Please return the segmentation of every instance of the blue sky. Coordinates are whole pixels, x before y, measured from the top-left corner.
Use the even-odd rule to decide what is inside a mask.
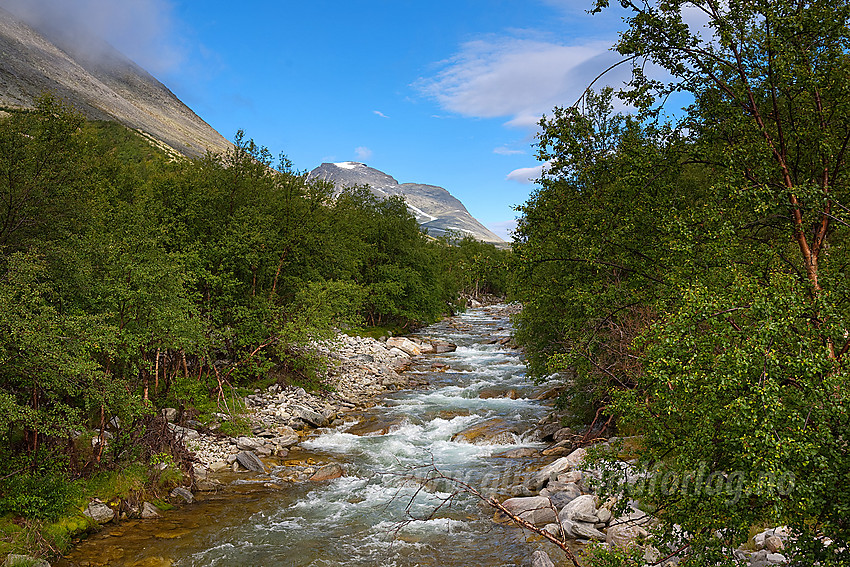
[[[240,129],[276,154],[284,152],[299,170],[309,170],[326,161],[361,161],[404,181],[440,185],[462,200],[474,217],[507,239],[507,230],[516,215],[512,207],[527,200],[538,166],[532,146],[538,118],[556,105],[571,105],[590,81],[618,58],[609,50],[622,26],[621,14],[613,11],[592,17],[586,13],[593,0],[467,0],[416,2],[401,0],[222,1],[213,0],[26,0],[27,9],[38,9],[99,34],[150,71],[228,140]]]

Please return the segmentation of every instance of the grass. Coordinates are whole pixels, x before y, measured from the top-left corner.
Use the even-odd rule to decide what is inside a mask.
[[[101,471],[86,479],[73,481],[73,497],[68,500],[65,513],[53,521],[32,519],[10,514],[0,517],[0,559],[11,553],[39,557],[55,557],[68,551],[76,542],[99,529],[98,524],[82,513],[94,497],[115,508],[119,507],[122,501],[137,503],[148,500],[163,511],[174,507],[163,498],[169,491],[183,482],[183,473],[171,464],[161,471],[156,467],[150,468],[136,462],[116,471]]]

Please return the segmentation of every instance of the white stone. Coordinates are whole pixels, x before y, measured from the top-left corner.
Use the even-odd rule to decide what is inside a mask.
[[[159,517],[159,509],[155,506],[149,502],[144,502],[142,506],[141,515],[142,518],[147,519]]]
[[[509,511],[520,518],[537,526],[543,526],[547,524],[557,522],[557,515],[548,498],[539,496],[534,497],[524,497],[510,498],[501,504]]]
[[[84,515],[89,517],[99,524],[104,524],[114,520],[114,511],[107,505],[98,501],[92,501],[83,513]]]
[[[575,521],[577,516],[586,517],[595,517],[596,509],[596,500],[594,495],[582,495],[566,504],[559,514],[561,520]]]
[[[554,567],[554,564],[548,554],[545,551],[539,550],[533,553],[531,561],[531,567]]]

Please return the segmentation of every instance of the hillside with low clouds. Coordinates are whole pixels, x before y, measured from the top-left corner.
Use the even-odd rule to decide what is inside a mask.
[[[86,38],[86,50],[71,38],[57,39],[51,33],[51,38],[19,20],[0,7],[0,107],[8,109],[31,109],[36,99],[49,92],[92,119],[117,121],[186,156],[200,156],[208,151],[221,152],[230,147],[229,142],[185,105],[166,87],[147,72],[104,42]],[[93,42],[97,42],[97,49],[92,49]]]
[[[421,227],[436,238],[451,232],[462,236],[468,235],[478,240],[506,247],[505,242],[473,217],[462,203],[445,189],[439,186],[411,183],[399,184],[397,180],[383,172],[358,162],[342,162],[340,163],[324,163],[309,173],[309,177],[325,180],[334,183],[338,189],[360,186],[368,186],[375,195],[382,198],[398,195],[402,196]]]

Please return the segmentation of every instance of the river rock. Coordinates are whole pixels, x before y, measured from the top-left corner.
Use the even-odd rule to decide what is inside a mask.
[[[606,541],[606,534],[596,529],[593,524],[581,521],[566,521],[562,520],[562,524],[566,532],[577,538],[599,541]]]
[[[328,419],[320,413],[306,407],[298,406],[295,410],[297,417],[314,427],[318,428],[323,427],[328,427],[329,423]]]
[[[142,504],[141,515],[142,519],[150,519],[158,517],[160,511],[156,506],[149,502],[145,502]]]
[[[266,473],[266,468],[258,456],[254,453],[250,451],[241,451],[236,454],[236,461],[245,468],[251,471],[255,472]]]
[[[498,445],[511,444],[516,442],[516,436],[517,432],[515,428],[505,420],[501,418],[492,418],[476,424],[461,431],[452,436],[451,440],[455,442],[463,442],[478,445]]]
[[[196,490],[200,492],[214,492],[222,488],[223,484],[219,481],[215,479],[201,479],[203,480],[196,481],[194,485]]]
[[[390,337],[387,341],[387,346],[391,348],[397,348],[404,352],[410,356],[417,356],[423,353],[422,352],[419,346],[408,338],[400,337]]]
[[[531,567],[554,567],[554,564],[549,556],[546,552],[541,550],[537,550],[532,554],[531,563]]]
[[[568,484],[559,490],[555,491],[548,487],[540,491],[540,495],[549,498],[552,503],[558,510],[562,510],[566,505],[581,496],[581,492],[575,484]]]
[[[591,495],[582,495],[566,504],[559,514],[559,518],[563,521],[577,521],[577,518],[584,518],[592,519],[593,523],[598,520],[595,515],[596,511],[595,496]],[[584,520],[578,519],[579,522]]]
[[[236,441],[236,445],[238,449],[245,451],[253,451],[263,446],[266,443],[261,439],[249,437],[239,437]]]
[[[526,458],[535,456],[537,454],[537,450],[530,448],[517,448],[494,454],[493,457],[508,458]]]
[[[422,342],[424,343],[419,344],[419,349],[420,347],[421,354],[431,354],[435,353],[435,348],[432,344]]]
[[[572,429],[568,427],[563,427],[557,431],[552,435],[552,439],[557,443],[567,441],[571,439],[573,435]]]
[[[529,522],[537,526],[543,526],[547,524],[557,522],[557,515],[548,498],[539,496],[535,497],[526,497],[512,498],[505,500],[502,504],[508,511],[524,520]]]
[[[315,482],[319,482],[333,480],[344,476],[344,470],[340,464],[332,463],[322,467],[311,476],[308,480]]]
[[[288,426],[279,426],[276,431],[279,437],[272,438],[272,442],[277,445],[288,448],[297,444],[300,439],[295,430]]]
[[[170,496],[173,500],[181,500],[186,503],[190,504],[194,502],[194,496],[190,490],[184,487],[177,487],[171,491]]]
[[[49,563],[45,560],[26,555],[13,554],[9,554],[2,564],[2,567],[51,567]]]
[[[104,524],[110,522],[114,519],[114,511],[107,505],[99,501],[92,501],[84,511],[83,514],[91,518],[99,524]]]
[[[561,474],[579,465],[584,459],[587,451],[583,448],[578,448],[567,456],[560,458],[546,466],[530,477],[526,483],[526,486],[533,491],[538,491],[546,485],[551,478],[556,478]]]
[[[582,480],[583,476],[583,472],[579,470],[571,471],[558,475],[557,482],[566,484],[573,483],[577,483]]]
[[[531,497],[537,495],[528,490],[526,486],[520,485],[516,485],[511,487],[509,491],[510,497]]]
[[[453,352],[457,351],[457,345],[449,342],[443,341],[437,341],[433,343],[434,349],[435,354],[441,354]]]

